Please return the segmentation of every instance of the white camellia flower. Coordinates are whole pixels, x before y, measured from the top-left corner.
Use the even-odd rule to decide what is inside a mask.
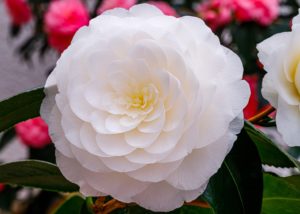
[[[300,146],[300,14],[293,19],[293,24],[292,31],[277,34],[263,41],[257,46],[259,59],[263,64],[264,68],[267,72],[263,80],[263,84],[262,93],[265,99],[267,99],[277,110],[276,119],[278,132],[280,132],[285,142],[290,146]]]
[[[46,97],[41,108],[41,114],[49,125],[51,137],[55,145],[57,164],[65,177],[80,186],[80,192],[88,196],[98,196],[109,195],[123,202],[134,202],[152,211],[169,211],[181,206],[186,201],[190,201],[198,197],[205,189],[210,177],[217,172],[243,125],[242,109],[247,104],[250,91],[247,83],[242,80],[242,65],[239,58],[231,51],[221,45],[218,39],[200,19],[193,17],[177,18],[165,15],[153,6],[143,4],[134,6],[130,10],[120,9],[110,10],[90,21],[89,26],[81,28],[76,34],[69,48],[63,53],[54,70],[48,79],[45,88]]]

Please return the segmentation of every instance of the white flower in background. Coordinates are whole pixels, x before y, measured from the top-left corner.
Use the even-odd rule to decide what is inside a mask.
[[[56,148],[57,164],[65,177],[80,186],[80,191],[85,195],[94,196],[109,195],[123,202],[134,202],[152,211],[169,211],[181,206],[184,201],[190,201],[198,197],[205,189],[210,177],[217,172],[243,125],[242,109],[247,104],[249,96],[249,88],[246,82],[242,80],[242,66],[238,57],[231,51],[220,45],[219,40],[200,19],[193,17],[176,18],[164,15],[152,5],[136,5],[129,10],[121,9],[110,10],[92,20],[88,27],[81,28],[76,34],[70,47],[62,54],[53,73],[49,76],[45,88],[46,96],[41,109],[42,116],[48,122],[51,136]]]
[[[269,101],[271,105],[277,109],[276,119],[278,132],[280,132],[285,142],[290,146],[300,146],[300,14],[293,19],[293,24],[292,31],[277,34],[263,41],[257,46],[259,59],[263,64],[264,68],[267,72],[263,80],[263,84],[262,93],[265,99]]]

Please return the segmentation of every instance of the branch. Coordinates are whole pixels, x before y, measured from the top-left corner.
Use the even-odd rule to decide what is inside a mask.
[[[258,122],[270,114],[275,111],[275,108],[271,106],[270,105],[267,109],[257,114],[249,119],[248,121],[254,124]]]
[[[129,206],[133,206],[137,204],[131,203],[127,204],[119,201],[115,199],[112,199],[106,202],[105,203],[106,199],[105,197],[99,197],[95,202],[94,207],[93,205],[93,210],[95,214],[108,214],[118,209],[124,208]],[[210,208],[210,206],[207,202],[198,200],[195,200],[191,202],[185,202],[184,205],[191,206],[195,206],[203,208]]]

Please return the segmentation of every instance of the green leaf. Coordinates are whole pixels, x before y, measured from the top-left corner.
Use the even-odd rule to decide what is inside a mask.
[[[209,208],[203,208],[192,206],[184,206],[179,209],[179,214],[213,214],[215,213],[213,209]]]
[[[52,214],[69,214],[67,213],[74,214],[81,214],[81,210],[83,205],[84,205],[85,201],[83,198],[78,195],[73,195],[71,196],[65,200],[63,204],[56,209]]]
[[[61,173],[56,165],[47,162],[32,160],[8,163],[0,165],[0,183],[5,183],[17,185],[41,188],[45,190],[53,191],[70,192],[78,191],[79,187],[65,179]]]
[[[262,214],[292,214],[299,213],[300,209],[300,176],[292,176],[284,178],[273,176],[265,173],[264,178],[264,192],[263,203]]]
[[[45,95],[43,91],[43,88],[39,88],[34,90],[22,93],[0,102],[0,132],[4,130],[9,128],[19,122],[32,118],[39,116],[39,111],[41,103]]]
[[[300,170],[300,163],[283,149],[281,148],[270,140],[266,135],[259,130],[254,127],[253,125],[246,121],[245,120],[245,124],[244,128],[250,137],[256,145],[260,155],[263,164],[272,165],[278,167],[296,167]]]
[[[256,214],[260,213],[261,208],[263,185],[263,181],[261,163],[258,152],[255,145],[249,137],[244,129],[243,129],[233,147],[219,170],[210,180],[207,188],[202,197],[205,200],[213,207],[215,213],[222,214],[230,214],[234,213],[245,214]]]

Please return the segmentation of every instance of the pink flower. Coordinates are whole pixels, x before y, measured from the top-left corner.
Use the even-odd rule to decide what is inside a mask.
[[[232,17],[232,13],[233,7],[232,0],[207,0],[200,4],[196,7],[196,10],[201,18],[210,26],[213,31],[214,31],[218,28],[227,24],[231,21]]]
[[[175,9],[171,7],[168,3],[161,1],[148,1],[150,2],[146,2],[148,3],[155,6],[159,9],[166,15],[173,16],[177,16],[177,13]]]
[[[56,1],[51,2],[48,10],[45,15],[45,30],[48,35],[48,41],[50,46],[51,46],[60,52],[64,51],[69,45],[76,31],[81,27],[88,24],[89,18],[88,12],[84,5],[78,0],[60,0]]]
[[[265,26],[270,24],[278,17],[279,9],[279,1],[277,0],[234,0],[235,10],[235,15],[237,20],[241,22],[255,21],[256,22],[260,24]]]
[[[25,145],[27,145],[33,148],[41,148],[45,146],[51,142],[48,132],[48,127],[46,123],[40,118],[42,117],[38,117],[36,118],[30,119],[26,121],[19,123],[15,126],[15,128],[17,135]]]
[[[8,11],[11,17],[13,24],[17,25],[21,25],[26,23],[30,21],[32,17],[31,9],[30,8],[26,0],[5,0],[5,4]]]
[[[97,11],[97,14],[100,14],[107,10],[119,7],[123,8],[128,9],[134,5],[136,4],[137,0],[103,0],[102,4],[100,6]]]

